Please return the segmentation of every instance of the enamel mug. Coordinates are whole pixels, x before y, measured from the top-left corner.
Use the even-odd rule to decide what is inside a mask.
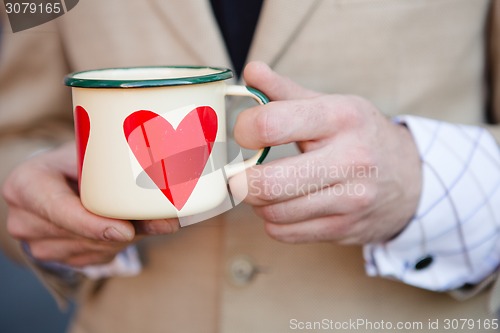
[[[229,95],[249,96],[261,104],[269,102],[266,96],[254,89],[243,86],[229,85],[224,81],[232,77],[232,71],[224,68],[184,66],[157,67],[110,68],[73,73],[66,76],[65,85],[72,87],[73,107],[77,149],[79,186],[82,203],[88,210],[98,215],[119,219],[136,220],[184,217],[215,210],[228,200],[227,179],[236,173],[263,161],[269,149],[264,147],[248,160],[231,161],[228,165],[226,147],[226,118],[225,97]]]

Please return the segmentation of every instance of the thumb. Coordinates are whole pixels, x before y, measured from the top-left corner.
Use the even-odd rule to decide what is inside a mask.
[[[294,82],[289,78],[282,76],[275,72],[265,63],[257,61],[252,61],[245,66],[244,73],[244,78],[247,84],[252,87],[258,89],[268,96],[271,100],[276,101],[281,100],[302,99],[315,97],[320,95],[320,93],[307,89]]]

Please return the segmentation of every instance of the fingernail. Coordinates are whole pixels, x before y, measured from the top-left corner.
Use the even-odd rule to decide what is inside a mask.
[[[132,235],[131,235],[127,232],[123,231],[119,231],[119,230],[113,227],[109,227],[104,230],[104,238],[108,240],[114,241],[125,242],[129,241],[132,239]]]

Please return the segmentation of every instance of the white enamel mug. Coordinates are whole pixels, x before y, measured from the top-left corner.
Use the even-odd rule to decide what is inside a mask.
[[[229,69],[208,67],[180,66],[156,67],[110,68],[73,73],[66,76],[65,82],[72,90],[78,159],[80,196],[83,204],[89,211],[102,216],[132,220],[155,219],[190,216],[212,210],[228,199],[227,178],[244,169],[262,162],[270,148],[263,148],[249,160],[228,164],[226,149],[226,119],[225,96],[230,95],[249,96],[261,104],[268,103],[267,97],[257,90],[243,86],[229,85],[224,82],[233,76]]]

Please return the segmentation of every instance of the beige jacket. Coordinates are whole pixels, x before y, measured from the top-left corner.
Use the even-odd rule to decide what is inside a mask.
[[[290,331],[298,321],[333,320],[339,322],[361,319],[373,322],[421,322],[426,328],[429,321],[466,318],[476,319],[489,318],[487,307],[488,293],[484,292],[466,301],[459,302],[448,295],[421,290],[397,282],[365,276],[361,248],[326,244],[290,245],[276,242],[265,234],[262,223],[247,206],[242,205],[224,215],[183,229],[175,235],[152,238],[140,245],[145,265],[142,274],[132,278],[115,278],[97,283],[86,283],[81,294],[81,304],[72,328],[73,332],[281,332]],[[486,118],[497,119],[500,115],[500,57],[492,42],[500,39],[491,34],[493,13],[500,17],[500,0],[267,0],[264,5],[248,59],[264,60],[277,71],[310,88],[325,92],[359,94],[371,100],[387,115],[413,114],[455,122],[481,124]],[[163,1],[159,0],[85,0],[60,19],[14,35],[7,26],[0,55],[0,169],[2,180],[11,168],[32,153],[68,139],[71,135],[71,109],[69,89],[62,85],[62,76],[71,71],[113,66],[194,64],[231,66],[208,0]],[[1,245],[11,253],[18,247],[1,231]],[[272,149],[271,158],[294,152],[290,147]],[[236,100],[230,102],[234,110],[246,107],[243,102]],[[2,222],[6,210],[2,207]]]

